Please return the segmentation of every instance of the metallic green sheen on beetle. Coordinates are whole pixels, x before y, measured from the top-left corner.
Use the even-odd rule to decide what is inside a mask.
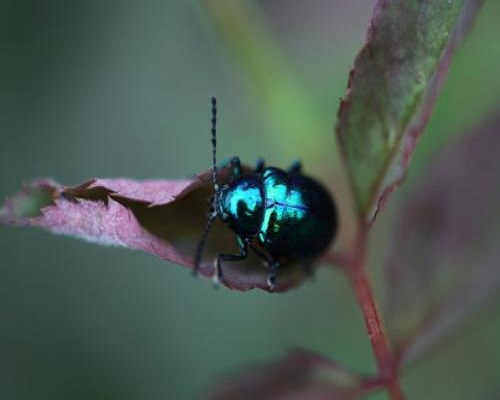
[[[196,253],[194,271],[199,268],[203,247],[212,222],[218,217],[235,233],[240,250],[239,254],[220,254],[215,261],[214,278],[216,282],[223,279],[222,262],[244,260],[248,255],[248,248],[252,250],[264,261],[268,268],[268,278],[267,283],[270,290],[274,290],[278,271],[293,262],[299,261],[306,266],[313,259],[325,252],[335,235],[338,223],[335,204],[327,190],[313,178],[303,175],[300,163],[296,162],[286,171],[273,167],[266,167],[261,160],[251,173],[243,173],[239,157],[233,157],[229,163],[231,170],[230,183],[220,186],[217,180],[216,153],[216,99],[212,98],[212,132],[213,162],[212,173],[215,193],[212,198],[212,206],[206,227]]]

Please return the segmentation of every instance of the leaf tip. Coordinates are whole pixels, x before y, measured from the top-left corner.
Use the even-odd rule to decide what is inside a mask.
[[[15,225],[20,226],[28,224],[30,219],[41,215],[43,209],[53,204],[58,194],[59,186],[52,179],[44,178],[23,184],[21,190],[13,195],[6,198],[0,210],[0,223],[7,225]]]

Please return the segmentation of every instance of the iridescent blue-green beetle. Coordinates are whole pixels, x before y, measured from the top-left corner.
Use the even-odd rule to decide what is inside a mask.
[[[195,274],[199,268],[202,253],[210,227],[217,217],[224,221],[235,234],[240,250],[239,254],[219,254],[215,262],[214,273],[214,282],[223,280],[222,261],[239,261],[247,258],[249,248],[257,254],[268,267],[268,276],[267,283],[270,290],[274,290],[276,285],[276,276],[279,269],[298,261],[305,265],[325,251],[335,235],[337,228],[337,212],[333,199],[325,188],[315,180],[302,174],[301,164],[297,161],[286,171],[273,167],[265,167],[264,162],[260,161],[251,173],[243,173],[238,157],[233,157],[229,163],[231,170],[231,181],[227,184],[220,186],[217,179],[216,154],[216,118],[217,114],[216,99],[212,98],[212,114],[211,125],[213,162],[212,167],[212,176],[214,189],[208,221],[197,249],[194,266]]]

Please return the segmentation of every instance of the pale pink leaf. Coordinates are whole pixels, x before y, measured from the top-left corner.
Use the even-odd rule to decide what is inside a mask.
[[[7,199],[0,211],[0,224],[40,227],[54,233],[71,236],[98,244],[118,246],[145,251],[163,259],[191,268],[196,248],[207,220],[208,200],[212,192],[210,171],[192,178],[175,180],[147,180],[139,181],[126,178],[110,179],[91,179],[77,186],[65,187],[49,179],[43,179],[26,184],[20,192]],[[257,257],[252,256],[244,262],[224,264],[224,284],[232,289],[245,290],[256,288],[268,289],[266,268]],[[238,253],[234,234],[223,222],[217,221],[211,230],[200,269],[200,275],[212,276],[214,259],[218,253]],[[290,265],[279,271],[276,291],[283,291],[302,282],[305,275],[301,266]],[[227,179],[227,171],[221,170],[221,180]]]

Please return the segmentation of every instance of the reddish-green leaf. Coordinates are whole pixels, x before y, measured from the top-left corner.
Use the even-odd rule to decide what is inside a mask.
[[[486,304],[500,290],[500,181],[500,114],[481,126],[472,135],[463,137],[447,149],[423,177],[423,181],[406,203],[397,221],[391,242],[391,254],[385,270],[386,285],[385,308],[387,328],[399,355],[407,362],[420,354],[445,333]]]
[[[208,399],[213,400],[301,400],[351,400],[359,398],[360,394],[371,389],[367,386],[363,386],[363,382],[359,376],[343,368],[339,365],[321,356],[302,350],[295,350],[284,357],[273,362],[259,365],[249,370],[245,370],[220,383],[218,387]]]
[[[75,187],[64,187],[51,180],[46,179],[29,183],[18,193],[8,199],[0,210],[0,223],[14,225],[41,227],[51,232],[75,237],[99,244],[119,246],[145,251],[166,260],[188,267],[193,267],[193,257],[207,219],[208,203],[211,188],[210,171],[192,179],[135,181],[130,179],[93,179]],[[244,262],[224,264],[224,284],[232,289],[245,290],[260,288],[267,290],[267,270],[256,257],[251,257]],[[213,271],[213,260],[218,253],[237,252],[235,236],[227,226],[217,221],[211,230],[200,269],[202,275],[211,276]],[[288,266],[279,271],[276,291],[283,291],[302,282],[304,278],[303,270],[298,266]],[[222,170],[221,179],[228,175]]]
[[[338,116],[337,134],[361,220],[372,221],[383,203],[403,177],[418,137],[423,131],[430,115],[437,94],[445,76],[455,48],[461,41],[471,24],[482,1],[476,0],[423,1],[419,0],[378,0],[367,36],[367,42],[358,55],[351,70],[346,94],[340,105]]]

